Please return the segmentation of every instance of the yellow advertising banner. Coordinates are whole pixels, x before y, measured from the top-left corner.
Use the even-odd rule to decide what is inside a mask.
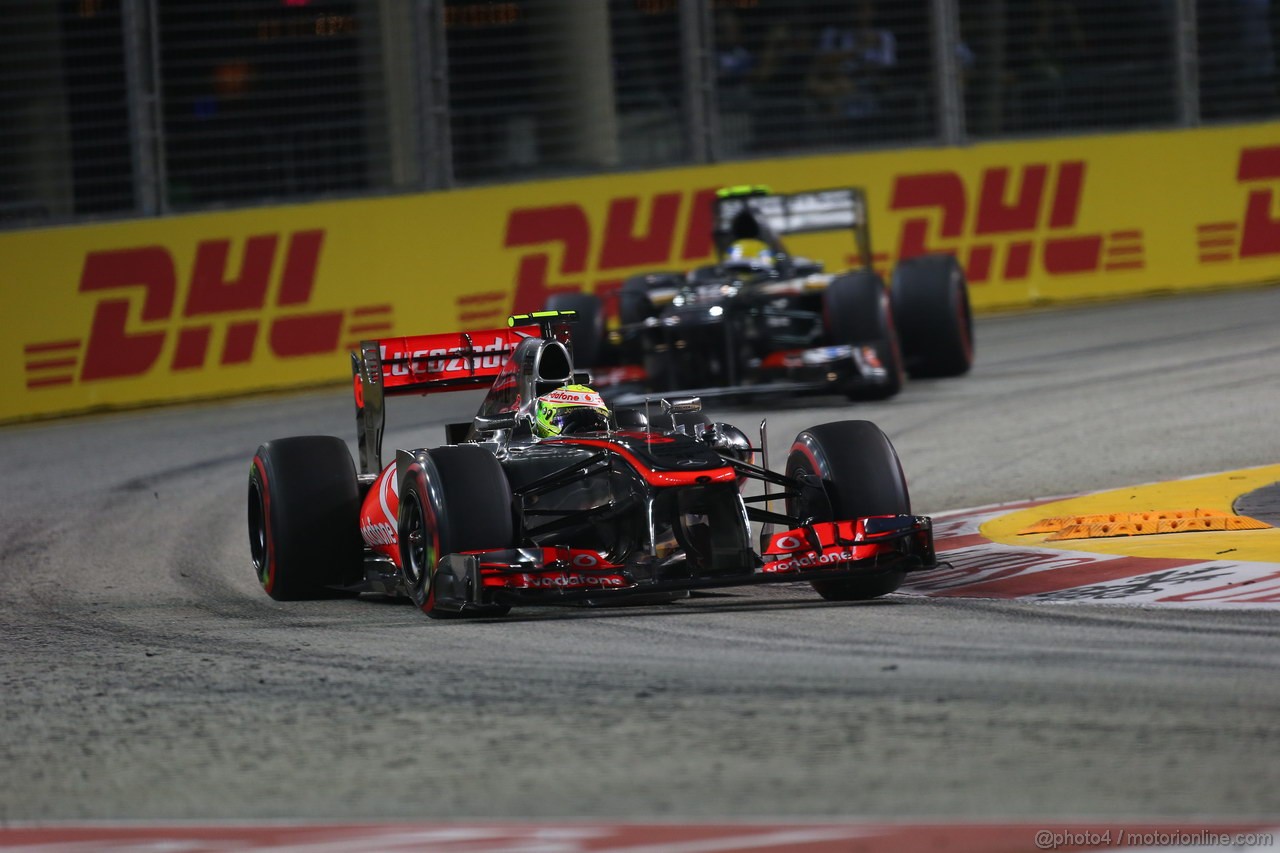
[[[860,185],[868,196],[875,265],[887,276],[896,260],[929,250],[955,253],[967,271],[977,311],[1280,280],[1280,122],[1235,127],[765,160],[399,196],[0,233],[0,328],[5,352],[0,421],[338,381],[350,376],[344,353],[361,339],[501,326],[509,312],[540,308],[550,293],[563,288],[609,293],[626,277],[652,269],[688,269],[712,258],[710,200],[719,186],[753,183],[781,192]],[[851,233],[796,236],[790,248],[837,270],[856,262]]]

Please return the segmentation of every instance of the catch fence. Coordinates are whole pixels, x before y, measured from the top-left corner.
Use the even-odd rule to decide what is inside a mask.
[[[0,229],[332,198],[423,191],[530,179],[813,153],[1256,121],[1280,115],[1275,49],[1280,43],[1280,4],[1259,0],[130,0],[10,0],[0,5]]]

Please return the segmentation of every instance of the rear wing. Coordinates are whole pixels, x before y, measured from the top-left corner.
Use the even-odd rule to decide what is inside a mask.
[[[713,202],[714,240],[722,262],[734,241],[745,239],[755,239],[764,242],[776,256],[789,257],[780,240],[785,235],[823,232],[847,229],[852,230],[862,265],[867,268],[871,262],[870,234],[865,195],[861,189],[848,187],[806,191],[789,194],[774,194],[762,186],[728,187],[718,192]]]
[[[371,386],[380,385],[383,395],[425,394],[479,387],[492,382],[520,340],[540,336],[538,326],[523,327],[400,337],[361,341],[359,354],[352,353],[353,373],[357,380],[356,395],[358,404],[362,395],[367,398]]]
[[[360,469],[366,475],[381,470],[382,437],[385,425],[385,397],[446,392],[491,386],[519,344],[528,338],[558,339],[568,344],[568,323],[576,317],[573,311],[546,311],[509,317],[508,328],[365,340],[351,353]]]

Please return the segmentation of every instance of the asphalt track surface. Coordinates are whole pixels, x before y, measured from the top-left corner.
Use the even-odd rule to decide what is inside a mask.
[[[347,392],[328,391],[0,428],[0,820],[139,819],[845,818],[1256,817],[1280,815],[1280,630],[1275,611],[1044,604],[899,596],[861,604],[825,604],[805,586],[727,591],[658,608],[521,610],[500,622],[436,623],[407,605],[377,600],[277,604],[261,593],[248,561],[243,499],[250,458],[262,439],[310,432],[354,437]],[[1095,490],[1280,462],[1279,288],[980,318],[976,369],[963,380],[914,382],[894,401],[853,407],[831,397],[710,411],[751,431],[766,411],[775,465],[799,428],[844,417],[875,420],[898,446],[918,513]],[[474,394],[393,403],[387,446],[441,443],[443,422],[470,414]]]

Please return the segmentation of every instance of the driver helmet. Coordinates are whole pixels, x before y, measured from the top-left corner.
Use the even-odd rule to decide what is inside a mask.
[[[610,412],[599,393],[587,386],[571,384],[556,389],[536,399],[534,407],[533,430],[540,439],[570,434],[608,431],[610,424]]]
[[[775,264],[775,260],[773,254],[767,246],[753,252],[749,252],[749,247],[744,246],[744,241],[739,241],[732,244],[724,260],[724,265],[727,269],[737,271],[760,272],[772,270]]]

